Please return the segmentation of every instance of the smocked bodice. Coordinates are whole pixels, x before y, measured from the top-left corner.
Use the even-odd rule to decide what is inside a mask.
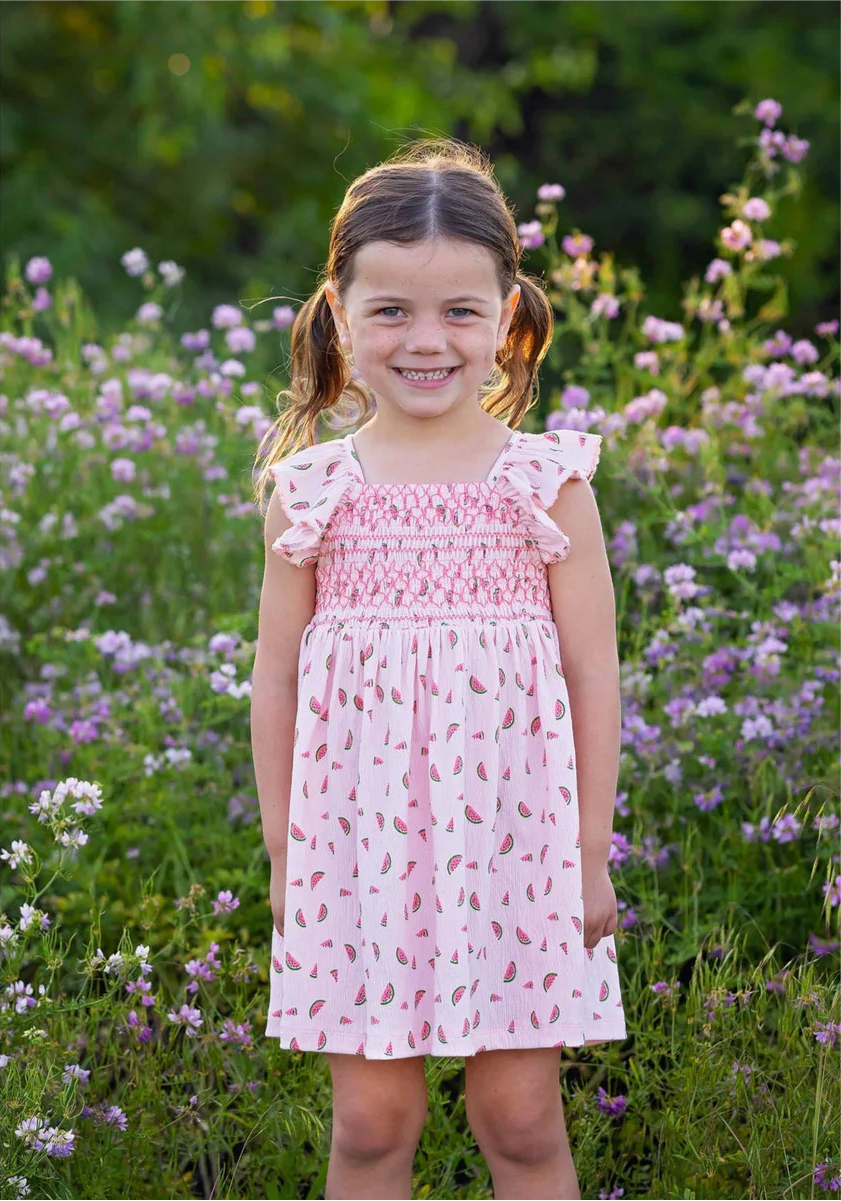
[[[313,621],[381,620],[392,624],[404,619],[413,624],[451,619],[487,620],[552,617],[546,563],[565,559],[571,542],[546,513],[566,478],[592,478],[599,459],[601,436],[568,430],[552,430],[540,435],[514,432],[485,481],[457,483],[368,484],[365,480],[350,436],[299,451],[271,468],[284,510],[292,523],[271,548],[296,566],[316,566],[316,606]]]

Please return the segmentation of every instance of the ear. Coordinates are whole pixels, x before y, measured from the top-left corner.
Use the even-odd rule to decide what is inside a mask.
[[[345,309],[339,297],[338,291],[333,283],[329,280],[325,285],[324,294],[332,313],[340,343],[345,349],[350,349],[350,337]]]
[[[503,305],[497,336],[497,349],[500,350],[504,346],[515,310],[519,301],[522,287],[518,284],[514,284]]]

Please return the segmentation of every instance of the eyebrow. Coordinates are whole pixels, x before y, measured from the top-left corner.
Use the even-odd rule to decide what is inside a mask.
[[[447,299],[445,303],[452,305],[466,302],[484,304],[488,303],[488,299],[485,297],[466,295]],[[407,303],[407,298],[391,296],[374,296],[366,298],[366,303],[397,303],[402,304]]]

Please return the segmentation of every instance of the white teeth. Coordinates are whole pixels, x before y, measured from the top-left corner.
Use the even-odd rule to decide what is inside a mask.
[[[443,379],[449,376],[454,369],[447,369],[436,371],[426,372],[398,369],[399,373],[407,379],[420,380],[436,380]]]

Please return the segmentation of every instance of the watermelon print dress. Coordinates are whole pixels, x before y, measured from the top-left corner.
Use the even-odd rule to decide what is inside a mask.
[[[497,1049],[572,1046],[627,1037],[613,935],[585,949],[576,773],[570,708],[548,588],[547,563],[565,559],[571,542],[546,513],[566,480],[594,476],[602,437],[564,429],[535,434],[514,431],[484,482],[368,484],[350,435],[300,450],[271,468],[284,511],[293,523],[271,548],[293,565],[316,565],[315,614],[301,637],[290,806],[284,935],[272,927],[269,1012],[265,1033],[287,1049],[355,1054],[374,1059],[423,1055],[466,1056]]]

